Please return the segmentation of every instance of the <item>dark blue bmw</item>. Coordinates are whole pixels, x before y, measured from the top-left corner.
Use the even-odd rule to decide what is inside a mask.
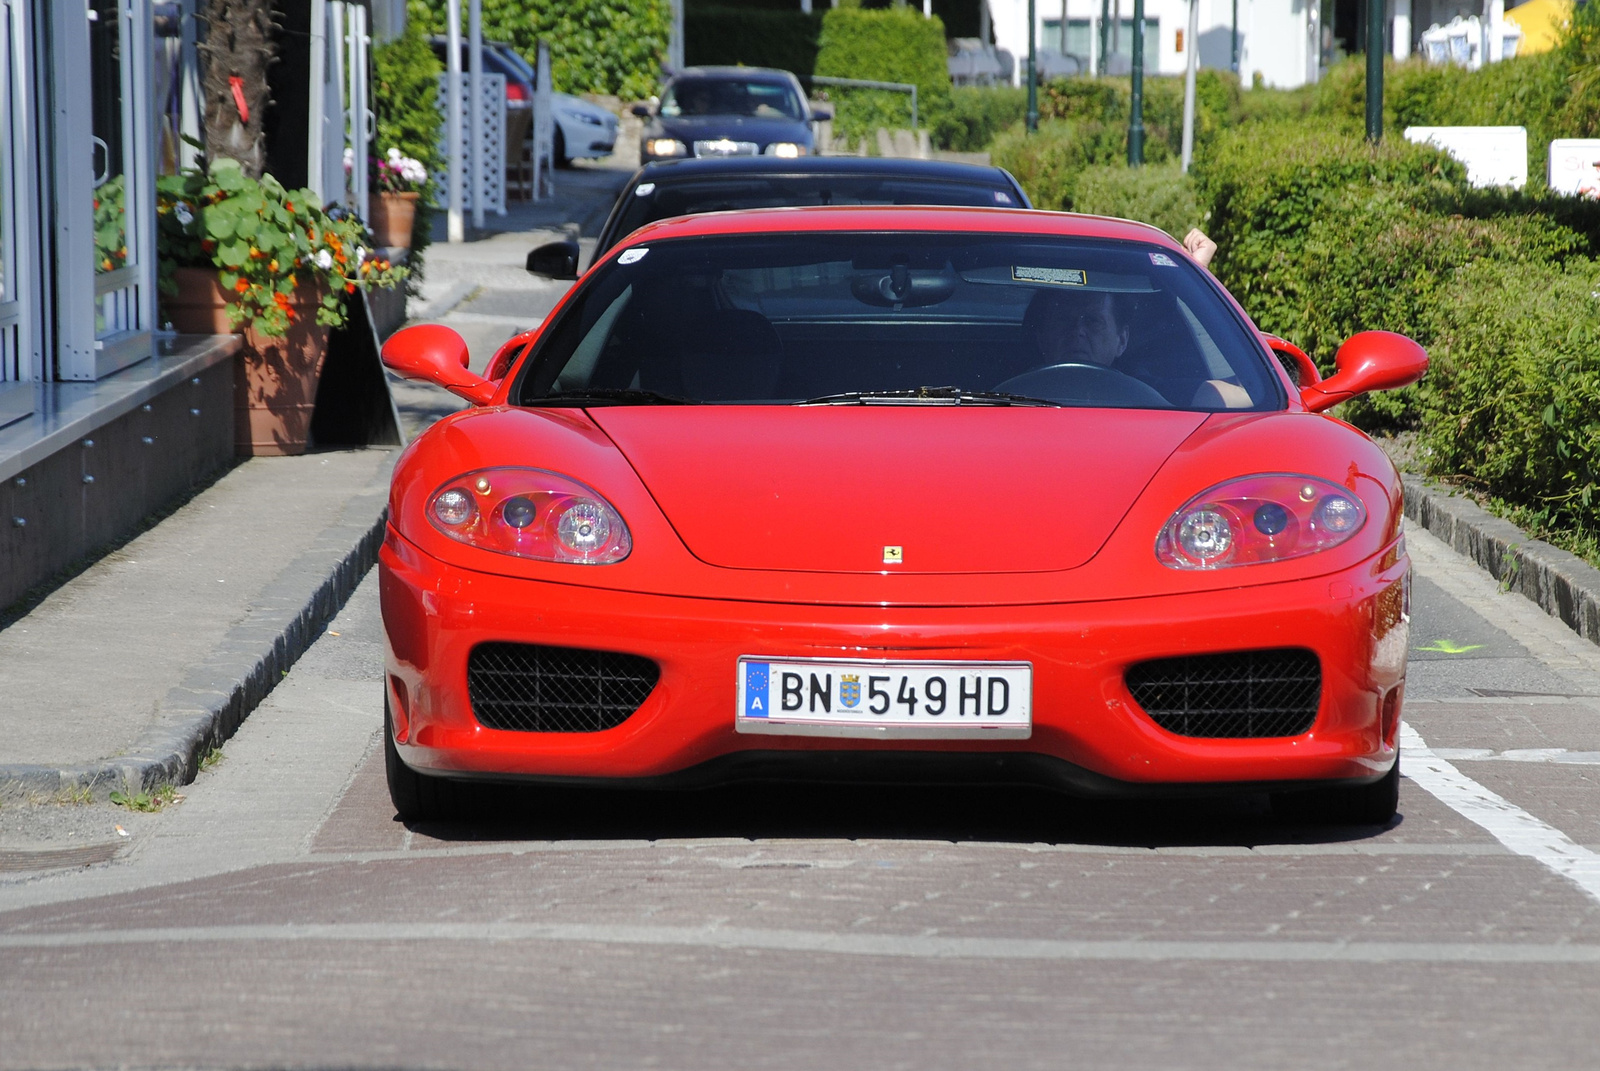
[[[654,112],[642,104],[633,109],[647,120],[641,136],[640,157],[642,163],[675,159],[765,155],[787,158],[812,155],[816,150],[813,123],[832,117],[829,112],[810,109],[796,77],[787,71],[738,67],[687,68],[669,81]]]

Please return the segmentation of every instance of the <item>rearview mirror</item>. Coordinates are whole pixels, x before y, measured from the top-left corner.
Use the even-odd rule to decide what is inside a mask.
[[[540,246],[531,251],[526,258],[525,267],[529,273],[554,279],[565,280],[576,279],[580,252],[578,243],[570,238]]]
[[[1355,334],[1341,346],[1335,357],[1337,371],[1332,377],[1301,389],[1301,400],[1309,411],[1321,412],[1363,393],[1401,388],[1421,379],[1428,369],[1429,359],[1424,349],[1406,336],[1386,331],[1369,331]]]
[[[817,122],[829,121],[833,119],[833,112],[827,108],[813,108],[811,112],[811,120]]]
[[[649,105],[642,103],[635,103],[629,109],[631,114],[637,117],[644,118],[648,118],[651,113]]]
[[[402,329],[390,337],[381,348],[381,359],[383,364],[405,378],[426,381],[442,387],[476,405],[488,405],[498,385],[468,370],[469,351],[465,340],[451,328],[435,324],[423,324]]]

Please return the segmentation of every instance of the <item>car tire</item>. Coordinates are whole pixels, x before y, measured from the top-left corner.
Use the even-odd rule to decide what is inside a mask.
[[[463,803],[462,787],[451,780],[421,774],[407,766],[398,754],[387,694],[384,706],[384,753],[386,780],[392,802],[399,817],[406,823],[416,823],[448,819],[460,815]]]
[[[567,168],[571,166],[572,161],[566,154],[564,135],[558,124],[554,132],[552,147],[552,157],[555,168]]]
[[[1325,788],[1293,792],[1276,793],[1272,797],[1273,813],[1280,818],[1299,823],[1341,825],[1388,825],[1397,813],[1400,774],[1398,756],[1390,771],[1379,780],[1366,785]]]

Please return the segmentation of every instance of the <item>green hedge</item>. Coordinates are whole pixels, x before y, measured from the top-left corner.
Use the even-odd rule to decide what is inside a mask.
[[[532,62],[541,38],[550,44],[553,87],[562,92],[615,94],[627,99],[642,99],[656,92],[660,79],[660,66],[665,56],[671,24],[670,0],[566,0],[531,3],[526,0],[482,0],[482,19],[486,38],[508,42]],[[408,11],[426,33],[445,33],[445,0],[408,0]]]
[[[1194,185],[1177,166],[1148,166],[1132,170],[1122,163],[1093,166],[1083,169],[1078,178],[1071,205],[1073,211],[1133,220],[1151,224],[1180,240],[1190,229],[1203,224],[1203,214]]]
[[[976,152],[987,150],[1000,133],[1024,121],[1026,112],[1026,89],[1004,85],[989,87],[952,87],[949,111],[932,125],[931,136],[935,146],[957,151]]]
[[[822,16],[794,10],[776,10],[690,5],[685,12],[685,64],[691,66],[716,65],[739,65],[776,68],[790,71],[804,78],[812,72],[818,53]]]
[[[1087,167],[1115,162],[1124,152],[1124,132],[1095,121],[1043,120],[1037,132],[1028,135],[1019,125],[996,138],[991,149],[991,162],[1011,172],[1018,180],[1036,208],[1050,210],[1072,210],[1078,183]]]
[[[917,84],[920,124],[936,130],[951,107],[944,26],[938,18],[927,18],[908,7],[875,10],[835,7],[824,14],[814,74],[828,76]],[[829,98],[836,102],[835,133],[853,138],[868,134],[878,127],[900,128],[909,126],[909,95],[897,92],[827,87]]]

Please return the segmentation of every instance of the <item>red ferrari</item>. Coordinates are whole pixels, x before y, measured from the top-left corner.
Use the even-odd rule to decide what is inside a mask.
[[[1410,339],[1373,331],[1350,338],[1326,381],[1298,349],[1259,332],[1225,290],[1161,231],[1124,221],[1030,211],[911,207],[781,209],[687,217],[645,227],[609,251],[492,380],[468,372],[463,339],[439,325],[402,330],[383,349],[389,368],[442,386],[475,403],[412,442],[395,471],[379,576],[387,641],[385,749],[392,802],[407,821],[449,814],[460,782],[481,778],[651,788],[759,779],[1036,783],[1093,795],[1261,792],[1332,821],[1387,822],[1397,808],[1397,727],[1406,671],[1408,579],[1399,477],[1381,449],[1324,410],[1359,393],[1416,382],[1428,358]]]

